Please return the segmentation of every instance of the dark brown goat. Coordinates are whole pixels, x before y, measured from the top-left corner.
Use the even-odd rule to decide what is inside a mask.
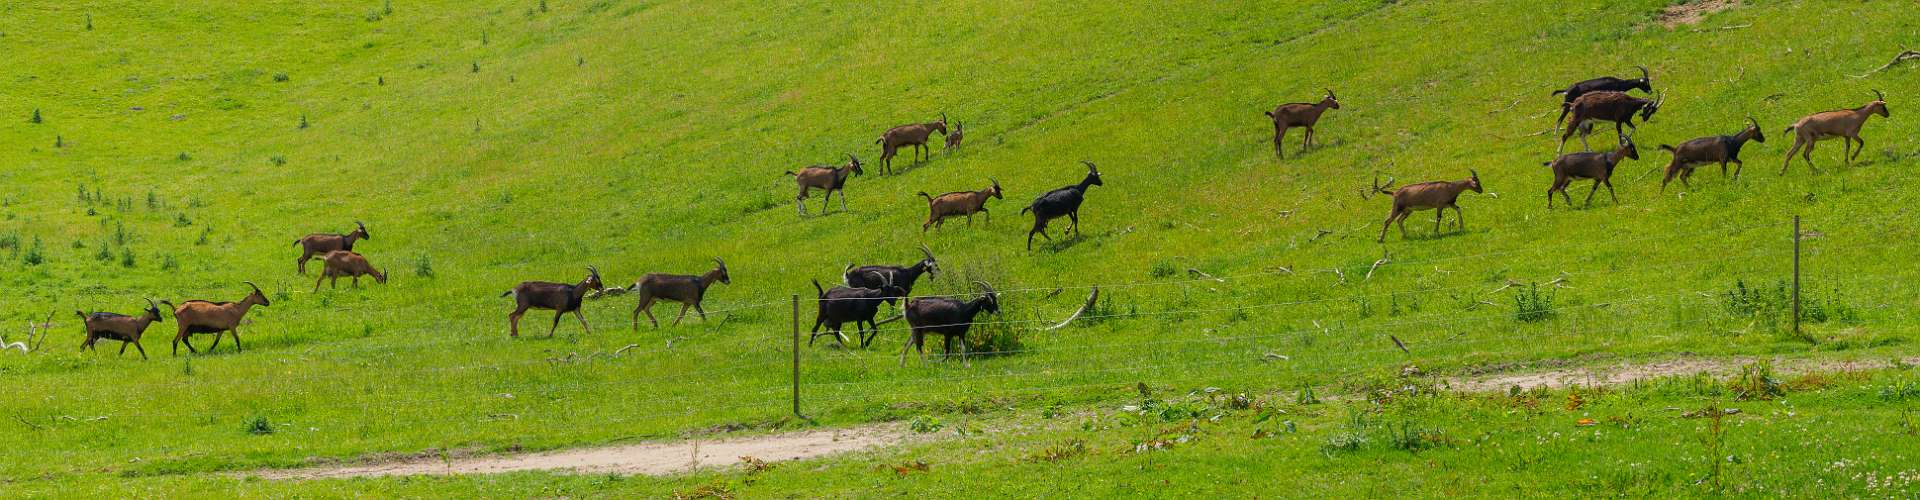
[[[82,321],[86,335],[81,350],[93,349],[97,352],[95,345],[98,340],[102,338],[124,342],[118,354],[123,356],[127,346],[132,345],[137,349],[143,360],[148,359],[140,342],[140,338],[151,323],[164,321],[161,311],[151,299],[147,299],[149,306],[142,316],[132,316],[108,312],[87,313],[76,311]]]
[[[232,335],[236,353],[241,350],[238,328],[245,316],[253,306],[267,307],[271,304],[262,291],[251,282],[245,282],[253,291],[239,302],[216,302],[201,300],[188,300],[176,306],[164,301],[160,302],[172,307],[178,331],[173,343],[173,354],[177,356],[177,349],[180,344],[186,344],[191,353],[199,353],[190,342],[190,335],[211,333],[215,335],[213,343],[209,348],[209,353],[216,349],[223,333]]]
[[[957,152],[962,146],[963,137],[964,133],[963,128],[963,122],[956,121],[953,130],[946,138],[944,150],[949,151]]]
[[[1457,203],[1458,196],[1468,189],[1480,193],[1484,192],[1476,172],[1470,170],[1471,178],[1459,181],[1436,181],[1403,186],[1396,190],[1391,190],[1392,178],[1384,185],[1378,183],[1377,176],[1372,191],[1392,196],[1392,209],[1382,228],[1378,242],[1383,242],[1388,229],[1398,221],[1403,238],[1407,237],[1403,222],[1412,212],[1431,209],[1436,210],[1435,234],[1439,232],[1445,209],[1451,208],[1455,211],[1459,228],[1464,231],[1464,217]]]
[[[684,306],[672,324],[676,326],[684,317],[689,307],[695,310],[701,319],[705,319],[701,303],[707,290],[713,283],[730,284],[730,278],[725,262],[715,257],[717,268],[697,276],[690,275],[646,274],[629,289],[639,294],[638,304],[632,315],[634,331],[638,331],[638,317],[644,312],[654,327],[658,327],[657,319],[651,314],[650,308],[658,300],[668,300],[678,302]]]
[[[370,239],[370,235],[362,222],[355,221],[356,229],[344,235],[333,233],[316,233],[305,236],[294,241],[294,245],[302,247],[303,253],[297,260],[298,269],[300,274],[305,275],[304,265],[309,259],[337,250],[353,250],[354,243],[359,240]]]
[[[804,168],[797,172],[789,171],[784,174],[795,176],[799,191],[796,200],[796,206],[802,216],[806,215],[803,202],[808,196],[810,190],[817,189],[824,191],[822,206],[822,213],[826,213],[832,196],[836,191],[841,193],[842,211],[846,210],[844,188],[850,175],[855,176],[863,174],[862,163],[850,152],[848,164],[838,167],[819,165]]]
[[[931,134],[937,131],[944,136],[948,134],[946,115],[942,112],[940,121],[934,122],[920,123],[897,126],[885,131],[876,143],[881,145],[883,149],[880,161],[882,165],[882,175],[892,174],[891,161],[896,155],[898,149],[904,146],[913,146],[917,162],[923,149],[930,154],[927,142]]]
[[[1550,167],[1554,175],[1554,182],[1547,192],[1548,209],[1552,208],[1552,196],[1556,191],[1560,193],[1568,206],[1573,205],[1566,191],[1567,186],[1575,179],[1591,179],[1595,182],[1585,202],[1586,206],[1591,206],[1591,200],[1604,182],[1616,206],[1619,200],[1609,179],[1619,164],[1626,159],[1639,159],[1637,148],[1628,136],[1616,151],[1603,153],[1586,152],[1566,154],[1543,164]]]
[[[948,192],[936,197],[923,192],[916,193],[926,198],[929,206],[929,218],[923,225],[923,233],[929,228],[942,226],[945,218],[956,216],[966,216],[970,226],[973,213],[986,213],[986,223],[990,225],[991,217],[985,205],[990,198],[1004,198],[1002,190],[996,179],[990,178],[991,186],[979,191]]]
[[[571,284],[537,281],[522,282],[500,296],[504,297],[512,296],[517,307],[509,316],[511,337],[518,337],[518,322],[528,309],[552,310],[556,312],[550,328],[549,337],[554,335],[560,318],[571,311],[582,324],[584,330],[590,334],[591,330],[580,311],[584,297],[589,290],[604,290],[604,286],[596,267],[587,266],[588,274],[579,284]]]
[[[998,313],[1000,309],[996,293],[988,283],[975,281],[974,283],[985,291],[980,296],[970,301],[963,301],[949,297],[926,297],[911,299],[906,306],[904,315],[910,326],[909,338],[900,355],[900,365],[905,366],[907,349],[916,349],[925,360],[924,344],[925,336],[932,334],[944,336],[944,353],[950,357],[955,339],[959,340],[963,364],[971,365],[967,360],[968,352],[965,337],[978,314],[982,312]]]
[[[879,289],[890,285],[901,287],[903,296],[909,294],[920,276],[924,275],[933,281],[939,270],[938,263],[930,249],[923,245],[918,248],[923,252],[924,258],[914,264],[905,266],[873,265],[856,267],[850,263],[842,278],[849,287]]]
[[[1724,178],[1727,174],[1727,167],[1729,162],[1737,165],[1733,173],[1733,178],[1738,179],[1744,164],[1737,156],[1747,141],[1764,142],[1765,138],[1755,118],[1748,117],[1748,126],[1738,134],[1697,138],[1682,143],[1677,147],[1661,144],[1659,148],[1672,152],[1673,158],[1667,168],[1661,185],[1663,193],[1667,185],[1678,176],[1685,187],[1692,189],[1688,181],[1697,165],[1718,162]]]
[[[1570,103],[1571,115],[1568,119],[1566,129],[1560,142],[1559,151],[1563,152],[1566,141],[1578,132],[1585,151],[1592,151],[1586,140],[1592,129],[1590,121],[1610,121],[1615,123],[1617,137],[1627,136],[1622,127],[1634,129],[1633,118],[1637,113],[1643,122],[1649,120],[1662,104],[1664,98],[1659,96],[1651,100],[1632,97],[1623,92],[1611,91],[1588,92]]]
[[[1864,140],[1859,137],[1859,132],[1869,117],[1877,113],[1886,119],[1891,117],[1882,93],[1873,89],[1876,99],[1859,108],[1821,112],[1803,118],[1787,128],[1785,132],[1795,134],[1795,143],[1788,153],[1780,174],[1785,174],[1795,152],[1799,152],[1811,169],[1811,154],[1816,142],[1837,137],[1844,139],[1843,159],[1848,166],[1864,149]],[[1857,141],[1858,147],[1852,147]]]
[[[879,273],[873,273],[875,279],[882,279],[884,284],[879,288],[862,288],[839,286],[824,290],[817,280],[813,281],[817,294],[817,317],[809,338],[809,347],[820,335],[833,335],[843,348],[847,341],[842,333],[842,324],[850,322],[855,325],[860,347],[865,348],[878,333],[878,324],[874,321],[881,303],[895,304],[908,293],[892,283],[890,279]],[[824,325],[828,331],[822,333],[820,328]]]
[[[1638,79],[1625,79],[1609,76],[1590,79],[1575,83],[1564,89],[1554,91],[1553,95],[1563,95],[1562,112],[1556,120],[1556,128],[1564,121],[1574,101],[1586,93],[1601,91],[1612,91],[1625,92],[1636,89],[1649,93],[1653,92],[1650,82],[1650,76],[1648,70],[1643,66],[1634,66],[1642,72],[1642,77]]]
[[[337,288],[337,278],[344,276],[352,278],[352,286],[358,288],[358,277],[365,275],[372,275],[376,282],[383,284],[387,282],[387,274],[372,267],[369,261],[362,255],[351,251],[337,250],[328,253],[322,256],[324,267],[320,278],[316,280],[314,291],[319,291],[321,281],[332,279],[331,287]]]
[[[1314,126],[1327,109],[1341,109],[1333,91],[1326,89],[1326,95],[1318,103],[1295,103],[1281,104],[1274,109],[1265,113],[1272,121],[1275,129],[1274,144],[1276,155],[1285,159],[1282,142],[1289,127],[1304,127],[1302,153],[1313,144]]]

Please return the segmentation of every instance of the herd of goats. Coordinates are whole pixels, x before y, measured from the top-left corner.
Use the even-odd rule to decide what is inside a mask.
[[[863,349],[879,334],[878,311],[882,302],[898,307],[910,327],[909,338],[900,355],[902,365],[910,348],[925,356],[925,337],[942,335],[948,356],[958,338],[963,362],[967,356],[965,336],[978,314],[999,312],[999,298],[988,283],[974,282],[981,292],[968,300],[943,296],[909,297],[918,278],[935,276],[939,265],[930,249],[919,247],[925,258],[906,266],[848,266],[843,272],[844,285],[824,288],[815,280],[818,309],[811,339],[831,334],[842,347],[848,343],[841,326],[852,323]],[[1571,207],[1566,188],[1574,180],[1592,180],[1587,206],[1603,184],[1617,203],[1610,177],[1623,160],[1640,158],[1631,137],[1635,116],[1647,123],[1664,102],[1661,94],[1655,94],[1647,70],[1640,66],[1641,78],[1603,77],[1582,81],[1552,93],[1563,97],[1556,128],[1565,123],[1558,150],[1578,132],[1584,152],[1561,154],[1545,164],[1554,175],[1546,197],[1550,209],[1556,192]],[[191,300],[176,304],[148,300],[148,309],[138,317],[108,312],[80,313],[86,332],[83,351],[102,339],[122,341],[121,354],[132,344],[146,358],[139,338],[151,323],[163,321],[159,304],[169,305],[178,328],[173,349],[184,343],[192,353],[200,352],[189,341],[193,334],[214,334],[211,351],[225,333],[239,351],[238,327],[251,307],[270,305],[258,287],[247,281],[253,291],[237,303]],[[1785,129],[1796,137],[1780,173],[1785,174],[1796,152],[1812,167],[1811,151],[1819,141],[1835,138],[1844,140],[1843,161],[1849,164],[1865,149],[1859,131],[1871,115],[1890,116],[1882,93],[1874,89],[1875,99],[1857,108],[1825,111],[1805,116]],[[1428,182],[1392,187],[1393,178],[1382,184],[1377,177],[1367,194],[1388,194],[1393,204],[1377,240],[1382,242],[1394,224],[1406,238],[1405,221],[1415,211],[1436,210],[1435,233],[1440,231],[1446,209],[1454,210],[1458,228],[1465,230],[1458,198],[1465,190],[1484,192],[1476,171],[1465,180]],[[714,269],[698,275],[647,274],[623,291],[639,296],[632,318],[635,331],[643,313],[657,329],[651,307],[660,300],[681,303],[676,326],[691,308],[704,320],[703,300],[713,283],[730,284],[726,263],[716,257]],[[516,308],[509,314],[510,336],[518,337],[519,320],[529,310],[555,310],[548,336],[553,335],[561,319],[570,312],[591,332],[580,310],[590,291],[607,291],[596,268],[588,266],[586,278],[577,283],[524,281],[501,295],[512,298]],[[1718,163],[1724,178],[1731,162],[1736,180],[1743,164],[1738,155],[1748,142],[1765,142],[1758,120],[1747,116],[1744,129],[1735,134],[1704,137],[1661,148],[1673,154],[1662,181],[1662,190],[1676,178],[1686,186],[1696,167]],[[356,287],[362,275],[384,283],[387,277],[353,249],[355,242],[371,238],[364,224],[356,223],[356,230],[346,234],[310,234],[293,242],[303,250],[296,267],[304,275],[307,261],[317,257],[325,264],[314,290],[323,282],[349,276]],[[1026,243],[1030,252],[1035,234],[1052,241],[1047,229],[1049,222],[1066,216],[1070,222],[1063,234],[1079,234],[1079,209],[1090,187],[1103,185],[1097,165],[1083,161],[1088,172],[1080,182],[1043,193],[1020,212],[1035,215]],[[881,175],[892,173],[892,160],[902,148],[913,147],[914,160],[933,154],[927,143],[936,131],[945,137],[945,151],[959,150],[965,132],[957,122],[950,133],[944,113],[938,121],[895,126],[879,136]],[[1303,128],[1302,150],[1312,147],[1315,125],[1326,111],[1341,107],[1330,88],[1319,102],[1283,104],[1265,113],[1273,122],[1275,154],[1284,159],[1283,139],[1290,128]],[[929,208],[923,232],[953,217],[989,216],[987,201],[1005,197],[998,181],[993,178],[983,190],[954,192],[933,196],[920,191]],[[809,192],[823,190],[822,211],[837,191],[846,210],[845,189],[850,177],[863,174],[861,161],[850,153],[846,165],[808,167],[789,173],[798,185],[797,207],[803,217]],[[1613,151],[1593,152],[1586,142],[1596,122],[1614,122],[1619,145]],[[1651,99],[1629,95],[1634,90],[1653,95]]]

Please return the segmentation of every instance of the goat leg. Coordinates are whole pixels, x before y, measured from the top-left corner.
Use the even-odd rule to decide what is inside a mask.
[[[139,352],[143,360],[143,361],[148,359],[147,355],[144,351],[144,348],[137,340],[132,342],[132,343]],[[124,351],[124,345],[123,348]]]
[[[1864,140],[1858,137],[1855,137],[1851,139],[1858,144],[1853,149],[1852,158],[1851,156],[1850,161],[1857,160],[1857,158],[1864,149],[1865,145]]]
[[[554,337],[557,330],[557,325],[560,320],[566,313],[563,311],[556,310],[556,313],[550,325],[549,338]]]
[[[510,337],[514,337],[517,338],[517,327],[520,319],[524,313],[524,309],[519,309],[509,315],[510,325]]]
[[[123,356],[127,347],[130,342],[123,341],[122,348],[118,351],[117,356]]]
[[[704,310],[699,302],[695,302],[693,305],[694,310],[695,310],[699,317],[703,322],[707,320],[704,315]]]
[[[1603,179],[1603,181],[1608,189],[1609,189],[1610,197],[1616,206],[1619,204],[1614,188],[1611,183],[1610,178],[1606,179]]]
[[[1466,231],[1462,209],[1456,204],[1452,206],[1452,207],[1456,214],[1456,223],[1458,230],[1463,232]]]
[[[679,314],[670,326],[677,326],[683,319],[685,314],[689,308],[689,304],[683,303],[683,307]]]
[[[1602,181],[1598,179],[1595,179],[1590,190],[1589,196],[1585,198],[1584,207],[1589,208],[1591,207],[1591,201],[1594,195],[1597,194],[1597,189],[1601,186]]]
[[[580,309],[575,309],[573,312],[577,319],[579,320],[583,327],[584,334],[591,334],[591,329],[584,317],[584,316]]]
[[[234,344],[237,352],[241,352],[243,350],[241,346],[241,342],[238,334],[238,330],[237,325],[236,327],[228,331],[228,333],[234,340]]]

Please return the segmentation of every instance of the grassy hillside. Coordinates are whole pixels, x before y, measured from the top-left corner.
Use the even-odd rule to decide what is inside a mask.
[[[1900,183],[1920,159],[1903,104],[1916,88],[1912,66],[1851,78],[1886,62],[1920,23],[1895,2],[1751,2],[1675,28],[1656,19],[1665,1],[1168,3],[1151,6],[981,2],[896,5],[522,0],[517,2],[257,2],[241,7],[114,2],[0,5],[0,79],[0,284],[0,315],[11,341],[52,312],[57,326],[44,351],[0,356],[0,410],[13,417],[0,474],[33,493],[223,490],[235,481],[213,473],[435,449],[544,449],[742,426],[750,430],[1099,406],[1136,397],[1136,382],[1174,393],[1208,386],[1260,394],[1361,391],[1413,364],[1429,375],[1658,358],[1684,353],[1876,360],[1911,353],[1913,195]],[[971,365],[896,359],[906,334],[894,322],[871,350],[802,349],[806,421],[789,418],[791,294],[805,298],[849,263],[906,263],[929,245],[945,270],[917,293],[967,293],[972,279],[1000,288],[1006,312],[978,329],[1001,339]],[[1556,88],[1597,74],[1627,74],[1645,64],[1667,104],[1636,136],[1643,155],[1616,174],[1619,205],[1600,195],[1591,209],[1545,209]],[[577,281],[592,264],[615,286],[650,272],[697,273],[724,257],[734,280],[709,292],[707,321],[631,330],[631,295],[588,302],[589,335],[567,318],[555,339],[540,337],[552,316],[530,312],[521,339],[507,338],[505,290],[522,280]],[[144,343],[151,358],[73,352],[82,336],[71,309],[135,312],[144,298],[236,300],[258,282],[273,300],[243,328],[245,351],[172,356],[173,321],[154,325]],[[874,168],[848,187],[850,210],[797,218],[787,171],[856,154],[873,165],[879,131],[943,114],[967,123],[969,147],[882,178]],[[1467,230],[1434,235],[1426,212],[1375,244],[1388,201],[1358,195],[1377,174],[1408,182],[1461,178],[1477,170],[1488,192],[1463,196]],[[362,219],[374,237],[357,248],[395,276],[389,284],[313,292],[288,243],[305,233],[346,229]],[[1887,92],[1893,118],[1869,120],[1861,163],[1841,167],[1835,141],[1779,176],[1787,123],[1814,111],[1860,106],[1878,89]],[[1751,165],[1737,181],[1703,169],[1690,189],[1658,190],[1659,144],[1736,131],[1751,114],[1769,136],[1741,154]],[[1105,178],[1083,210],[1084,236],[1024,248],[1027,200],[1082,176],[1081,159],[1098,163]],[[1316,150],[1276,161],[1264,109],[1316,98],[1331,86],[1343,103],[1321,122]],[[998,220],[921,233],[925,204],[915,193],[979,189],[992,177],[1008,192],[988,205]],[[1787,333],[1775,287],[1792,275],[1791,216],[1805,216],[1804,276],[1813,314],[1805,338]],[[1105,297],[1091,319],[1057,331],[1036,329],[1071,314],[1093,284]],[[1832,398],[1833,419],[1868,427],[1850,398]],[[1679,476],[1650,482],[1651,491],[1687,487]],[[543,474],[522,484],[571,481]]]

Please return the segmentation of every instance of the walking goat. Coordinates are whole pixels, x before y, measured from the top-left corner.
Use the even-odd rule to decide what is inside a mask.
[[[143,360],[148,359],[140,340],[144,332],[152,323],[165,321],[159,308],[152,299],[146,299],[149,306],[140,317],[108,312],[88,313],[76,311],[82,321],[86,335],[81,350],[94,349],[97,353],[96,342],[101,339],[117,340],[123,342],[118,354],[123,356],[127,346],[132,345],[137,349]]]
[[[336,289],[338,277],[346,276],[351,278],[353,287],[358,288],[358,277],[368,275],[372,275],[377,283],[385,284],[387,280],[387,274],[373,267],[363,255],[350,251],[338,250],[329,252],[322,257],[324,267],[320,278],[316,280],[314,291],[318,292],[321,282],[331,279],[331,286]]]
[[[554,335],[561,317],[570,312],[580,321],[586,333],[591,333],[590,327],[580,311],[584,297],[589,290],[605,290],[600,275],[595,267],[587,266],[588,275],[578,284],[570,284],[539,281],[522,282],[500,296],[511,296],[515,302],[516,309],[509,314],[510,336],[518,338],[518,321],[529,309],[554,310],[555,314],[550,328],[549,337]]]
[[[305,275],[305,264],[309,259],[337,250],[352,250],[355,242],[365,239],[370,239],[370,235],[362,222],[355,221],[356,227],[354,231],[344,235],[333,233],[315,233],[307,235],[294,241],[294,245],[302,247],[303,253],[297,260],[298,269],[300,274]]]
[[[900,355],[900,365],[905,367],[907,350],[914,349],[925,359],[924,344],[925,337],[930,334],[944,336],[944,354],[950,357],[955,339],[959,340],[963,364],[970,365],[965,337],[976,317],[982,312],[999,313],[997,295],[989,284],[977,281],[973,283],[985,291],[971,301],[963,301],[949,297],[923,297],[910,300],[905,309],[905,317],[910,327],[909,338]]]
[[[1090,171],[1080,183],[1063,187],[1047,192],[1023,209],[1021,213],[1033,212],[1035,219],[1034,225],[1027,236],[1027,249],[1031,251],[1032,237],[1037,233],[1051,242],[1051,237],[1045,232],[1049,221],[1064,216],[1069,217],[1071,222],[1068,231],[1080,236],[1078,213],[1088,187],[1104,185],[1095,163],[1082,160]]]
[[[810,347],[820,335],[833,335],[843,348],[847,342],[842,332],[842,324],[852,322],[856,328],[860,347],[864,348],[870,345],[871,340],[878,335],[878,325],[875,320],[881,302],[897,305],[899,299],[907,293],[888,281],[879,288],[865,288],[838,286],[823,290],[818,280],[813,280],[817,293],[817,315],[808,343]],[[885,279],[875,272],[875,279]],[[824,325],[828,331],[822,333],[820,328]]]
[[[160,302],[172,307],[178,331],[173,343],[173,354],[177,356],[177,350],[180,344],[186,344],[191,353],[199,353],[190,342],[190,335],[214,333],[214,340],[208,352],[216,349],[223,333],[232,335],[236,353],[242,350],[238,333],[238,328],[245,316],[253,306],[267,307],[271,303],[261,290],[251,282],[243,282],[253,289],[251,293],[238,302],[214,302],[202,300],[187,300],[176,306],[164,301]]]
[[[1588,93],[1599,91],[1610,91],[1625,92],[1635,89],[1648,93],[1652,92],[1648,70],[1643,66],[1634,66],[1642,72],[1642,77],[1638,79],[1623,79],[1611,76],[1600,77],[1575,83],[1565,89],[1553,91],[1553,95],[1563,95],[1562,111],[1555,124],[1557,129],[1565,119],[1575,100]]]
[[[803,201],[808,197],[810,190],[818,189],[824,191],[822,206],[822,213],[826,213],[832,196],[836,192],[840,192],[843,212],[847,209],[843,190],[850,176],[857,176],[863,174],[862,165],[858,158],[849,152],[849,162],[845,165],[837,167],[820,165],[810,166],[802,169],[798,172],[788,171],[784,174],[794,176],[799,190],[796,200],[796,206],[802,216],[806,216]]]
[[[700,319],[705,320],[704,311],[701,307],[701,303],[707,290],[713,283],[730,284],[730,277],[725,262],[718,258],[713,258],[717,265],[715,269],[698,276],[689,275],[649,274],[645,275],[629,288],[639,295],[638,304],[632,315],[633,329],[638,332],[638,317],[644,312],[654,327],[658,329],[658,322],[652,314],[650,308],[658,300],[668,300],[682,303],[682,310],[671,325],[676,326],[684,317],[689,306],[699,314]]]
[[[1560,156],[1553,161],[1542,163],[1551,169],[1554,176],[1553,184],[1547,191],[1548,209],[1552,208],[1553,195],[1556,191],[1560,193],[1568,206],[1573,205],[1565,189],[1574,179],[1593,179],[1593,186],[1584,204],[1590,207],[1593,196],[1597,193],[1597,189],[1604,183],[1609,190],[1610,196],[1617,206],[1618,200],[1611,183],[1610,178],[1619,164],[1626,159],[1639,160],[1637,148],[1628,136],[1616,151],[1602,153],[1588,152],[1572,153]]]
[[[986,224],[991,225],[991,215],[985,205],[990,198],[1004,198],[1002,190],[996,179],[990,178],[990,186],[980,191],[949,192],[938,196],[931,196],[923,191],[917,194],[927,199],[929,210],[928,220],[923,224],[923,233],[930,228],[943,226],[944,219],[956,216],[965,216],[970,227],[972,215],[976,213],[986,214]]]
[[[1873,89],[1876,99],[1859,108],[1820,112],[1805,117],[1786,128],[1786,133],[1795,134],[1795,142],[1788,154],[1780,174],[1785,175],[1795,152],[1799,152],[1810,168],[1814,168],[1811,158],[1811,154],[1817,142],[1833,138],[1843,138],[1843,159],[1848,166],[1864,149],[1864,140],[1859,137],[1860,130],[1869,117],[1876,114],[1886,118],[1891,118],[1883,94]]]
[[[1468,189],[1478,193],[1484,193],[1477,172],[1470,170],[1471,178],[1459,181],[1436,181],[1403,186],[1396,190],[1390,190],[1392,178],[1384,185],[1378,183],[1377,175],[1371,191],[1391,195],[1393,204],[1391,212],[1383,225],[1378,241],[1383,243],[1388,229],[1398,222],[1404,240],[1407,236],[1403,221],[1413,212],[1431,209],[1436,210],[1435,234],[1439,233],[1445,209],[1452,208],[1455,212],[1459,229],[1464,230],[1464,216],[1457,204],[1458,196]]]
[[[1738,134],[1697,138],[1682,143],[1677,147],[1662,144],[1658,148],[1672,152],[1673,157],[1666,169],[1662,184],[1662,191],[1677,177],[1687,189],[1691,189],[1688,179],[1692,176],[1697,165],[1718,162],[1723,176],[1727,175],[1728,162],[1738,165],[1733,172],[1733,178],[1738,178],[1745,164],[1737,157],[1747,141],[1762,142],[1766,140],[1755,118],[1747,117],[1748,126]]]
[[[1578,131],[1585,151],[1592,151],[1587,141],[1592,129],[1591,121],[1610,121],[1615,123],[1617,137],[1625,137],[1626,133],[1621,127],[1634,128],[1633,118],[1637,113],[1643,122],[1648,121],[1663,103],[1663,96],[1657,96],[1651,100],[1632,97],[1623,92],[1611,91],[1588,92],[1571,103],[1571,116],[1567,122],[1567,127],[1561,139],[1558,151],[1563,152],[1566,141]]]
[[[936,131],[945,136],[948,132],[946,115],[941,112],[941,119],[936,122],[919,123],[897,126],[886,131],[876,142],[883,147],[880,160],[882,167],[882,175],[892,174],[891,161],[896,155],[899,148],[905,146],[913,146],[915,155],[914,160],[918,161],[923,150],[930,154],[927,142],[931,134]]]
[[[1304,127],[1302,152],[1312,145],[1315,125],[1325,111],[1329,109],[1340,109],[1340,105],[1332,90],[1326,89],[1326,95],[1318,103],[1295,103],[1281,104],[1271,111],[1265,113],[1271,120],[1275,128],[1274,143],[1276,155],[1285,159],[1282,142],[1288,129],[1294,127]]]
[[[844,272],[843,278],[847,286],[855,288],[880,289],[890,286],[897,286],[901,290],[900,295],[905,296],[911,293],[918,278],[925,274],[931,281],[938,274],[938,263],[930,249],[923,245],[918,248],[924,255],[923,259],[911,265],[899,266],[874,265],[854,267],[850,264],[848,269]]]

